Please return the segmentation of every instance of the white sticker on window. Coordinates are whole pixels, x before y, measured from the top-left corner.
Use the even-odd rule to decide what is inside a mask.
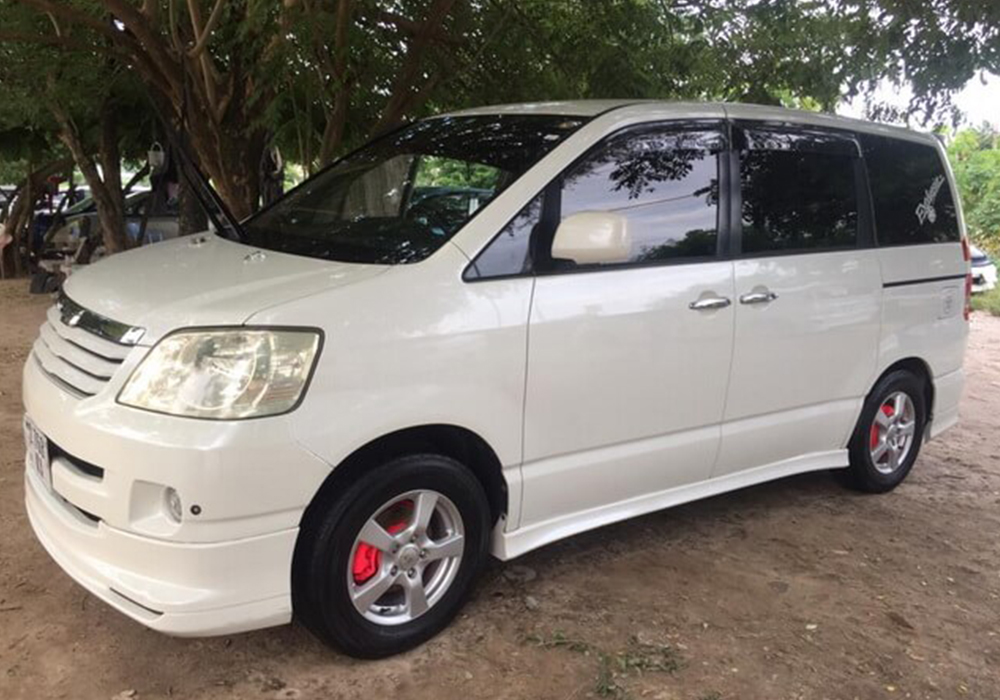
[[[934,203],[945,180],[944,176],[938,175],[932,182],[925,192],[924,199],[916,208],[915,212],[919,222],[922,226],[926,222],[935,223],[937,215],[934,207]]]

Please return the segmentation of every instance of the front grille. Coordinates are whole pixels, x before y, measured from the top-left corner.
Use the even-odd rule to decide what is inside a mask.
[[[40,327],[40,334],[33,347],[32,355],[41,370],[62,388],[80,397],[95,396],[109,382],[142,334],[142,329],[115,322],[87,310],[63,296],[57,305],[49,309],[45,323]]]

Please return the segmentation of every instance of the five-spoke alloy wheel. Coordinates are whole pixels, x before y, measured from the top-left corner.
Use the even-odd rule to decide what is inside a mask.
[[[296,618],[325,641],[356,657],[376,658],[398,653],[424,642],[446,626],[465,601],[487,551],[491,512],[484,489],[472,471],[453,459],[432,453],[395,458],[340,483],[333,479],[306,513],[296,550],[293,571],[293,605]]]
[[[889,395],[875,413],[871,426],[870,439],[870,456],[875,469],[883,474],[890,474],[899,469],[904,462],[914,442],[916,420],[914,403],[910,396],[900,390]]]
[[[465,547],[464,526],[459,509],[445,496],[433,490],[415,490],[389,500],[367,521],[358,534],[350,558],[352,565],[347,572],[350,595],[357,611],[368,620],[383,625],[402,624],[419,618],[441,599],[455,580]]]

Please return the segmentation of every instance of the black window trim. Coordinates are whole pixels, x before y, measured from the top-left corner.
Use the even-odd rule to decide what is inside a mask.
[[[742,251],[742,191],[740,179],[740,153],[736,146],[735,131],[730,139],[731,157],[731,177],[729,185],[732,193],[730,234],[731,238],[731,254],[734,259],[753,259],[838,253],[867,249],[876,247],[874,236],[874,214],[866,164],[857,132],[850,129],[775,120],[730,119],[730,129],[757,128],[796,133],[814,132],[827,133],[848,140],[854,145],[855,153],[853,158],[858,232],[855,244],[847,245],[748,252]]]
[[[732,216],[731,207],[727,208],[724,203],[731,199],[730,155],[732,151],[730,120],[719,118],[681,118],[651,121],[631,124],[606,134],[576,157],[526,201],[524,205],[483,245],[462,272],[462,281],[472,283],[532,277],[600,272],[718,262],[729,259],[729,228]],[[569,268],[539,269],[535,252],[550,247],[559,221],[562,181],[565,174],[583,160],[591,155],[613,138],[629,133],[666,128],[670,130],[687,131],[718,129],[724,141],[723,148],[717,153],[717,170],[720,190],[717,211],[717,243],[715,255],[636,262],[581,266]],[[517,273],[484,277],[472,276],[479,258],[517,217],[523,208],[541,194],[543,198],[541,222],[531,234],[529,246],[532,250],[530,269]]]
[[[722,127],[725,143],[724,150],[718,154],[719,184],[718,234],[716,255],[651,261],[639,263],[632,262],[561,269],[536,270],[534,255],[530,270],[517,273],[484,277],[471,276],[478,258],[520,213],[519,209],[478,252],[464,269],[462,275],[463,281],[471,283],[566,274],[601,272],[760,258],[813,255],[912,245],[952,244],[954,242],[937,242],[882,244],[878,242],[869,172],[860,139],[862,132],[853,129],[769,119],[735,118],[678,118],[632,124],[607,134],[577,157],[529,198],[525,205],[540,195],[544,196],[541,232],[551,242],[555,228],[551,219],[551,206],[546,207],[546,200],[557,197],[563,175],[609,139],[634,130],[660,127],[690,129]],[[854,245],[767,251],[752,253],[742,251],[742,196],[739,174],[739,151],[735,147],[735,129],[744,127],[805,132],[825,132],[851,141],[857,150],[854,158],[856,197],[858,212],[858,237]],[[536,231],[529,245],[535,248],[544,241],[535,241]],[[558,220],[558,206],[554,214]]]

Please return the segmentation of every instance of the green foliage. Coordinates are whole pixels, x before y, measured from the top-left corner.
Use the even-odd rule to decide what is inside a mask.
[[[150,88],[169,113],[185,111],[190,145],[233,208],[251,211],[259,155],[265,145],[278,144],[286,159],[310,171],[402,120],[469,106],[504,102],[590,98],[738,100],[830,111],[844,98],[873,94],[882,80],[913,85],[915,98],[904,113],[870,102],[870,116],[884,120],[917,119],[933,126],[953,119],[950,96],[981,70],[1000,72],[1000,3],[977,0],[687,0],[590,0],[581,3],[544,0],[309,0],[223,2],[207,35],[198,36],[216,5],[216,0],[122,2],[109,0],[21,0],[0,5],[0,159],[36,161],[58,148],[50,106],[54,102],[75,119],[85,141],[93,143],[94,111],[110,99],[118,111],[124,158],[139,161],[157,133],[146,92]],[[993,217],[983,204],[984,227]]]
[[[991,291],[973,295],[971,301],[972,308],[977,311],[981,311],[986,312],[994,316],[1000,317],[1000,285]]]
[[[961,197],[966,224],[972,238],[980,246],[995,253],[1000,251],[1000,133],[987,124],[975,129],[968,129],[958,133],[947,149]]]
[[[491,189],[496,188],[499,173],[499,169],[492,166],[471,163],[438,156],[426,156],[419,159],[415,182],[416,187],[445,187]]]

